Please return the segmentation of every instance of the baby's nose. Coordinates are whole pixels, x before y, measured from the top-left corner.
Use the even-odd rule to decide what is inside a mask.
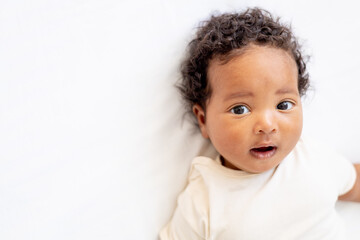
[[[272,111],[265,111],[257,116],[254,128],[254,133],[257,134],[269,134],[277,132],[277,123],[275,115]]]

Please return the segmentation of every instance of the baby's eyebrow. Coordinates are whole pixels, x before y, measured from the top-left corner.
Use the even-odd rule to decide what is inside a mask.
[[[278,95],[283,94],[289,94],[287,93],[294,94],[298,94],[298,92],[292,88],[283,88],[276,91],[277,96]]]
[[[251,92],[236,92],[231,94],[227,96],[226,95],[225,101],[230,100],[234,98],[247,97],[252,97],[255,95]]]

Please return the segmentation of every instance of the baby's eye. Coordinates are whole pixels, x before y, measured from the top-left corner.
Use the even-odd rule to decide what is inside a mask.
[[[231,113],[239,115],[248,113],[250,111],[246,106],[242,105],[239,105],[234,107],[230,110],[231,112]]]
[[[282,110],[289,110],[293,108],[294,104],[288,101],[284,101],[282,102],[277,105],[277,109]]]

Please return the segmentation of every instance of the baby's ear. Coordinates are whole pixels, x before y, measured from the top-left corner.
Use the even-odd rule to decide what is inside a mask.
[[[209,138],[208,134],[207,133],[206,126],[206,122],[205,113],[203,109],[199,104],[195,104],[192,109],[195,116],[196,116],[201,133],[204,138]]]

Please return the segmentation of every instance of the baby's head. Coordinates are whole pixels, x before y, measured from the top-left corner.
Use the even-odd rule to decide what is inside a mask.
[[[188,107],[195,115],[203,137],[210,139],[216,150],[220,153],[223,164],[227,167],[254,173],[264,172],[277,166],[290,152],[295,146],[300,137],[302,128],[302,113],[301,96],[304,95],[309,85],[308,75],[299,44],[288,27],[283,25],[269,13],[263,10],[256,8],[240,13],[213,16],[200,27],[194,40],[189,43],[189,54],[182,66],[183,81],[179,87]]]

